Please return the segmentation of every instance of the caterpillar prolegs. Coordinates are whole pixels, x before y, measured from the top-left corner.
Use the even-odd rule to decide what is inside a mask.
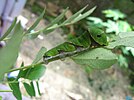
[[[69,57],[80,53],[92,48],[100,46],[103,46],[108,44],[106,34],[101,30],[93,27],[93,28],[88,29],[88,31],[80,36],[69,41],[59,45],[51,49],[44,54],[43,59],[44,63],[46,64],[52,61],[65,58],[65,57]]]

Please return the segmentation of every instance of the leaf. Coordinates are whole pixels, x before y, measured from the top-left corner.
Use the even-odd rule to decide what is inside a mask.
[[[70,24],[73,24],[77,22],[82,19],[83,19],[89,15],[91,12],[92,14],[92,11],[96,8],[93,8],[82,15],[81,14],[86,8],[88,6],[86,6],[80,10],[73,15],[62,23],[63,24],[57,24],[64,16],[66,11],[68,8],[60,15],[45,28],[38,31],[36,31],[32,33],[30,33],[31,36],[32,34],[34,38],[38,36],[39,34],[43,32],[45,34],[52,32],[54,29],[61,27],[66,26]]]
[[[18,54],[20,46],[23,36],[22,32],[23,34],[23,29],[20,24],[20,21],[16,26],[13,32],[13,34],[11,38],[8,42],[6,46],[1,49],[0,50],[0,68],[3,70],[0,70],[0,80],[1,80],[5,72],[7,72],[14,64],[15,63],[18,56]]]
[[[114,21],[110,20],[107,20],[107,22],[104,22],[102,25],[106,27],[106,32],[109,33],[115,32],[116,34],[116,36],[119,32],[118,24]]]
[[[129,23],[125,21],[118,21],[117,25],[118,24],[119,33],[120,32],[125,32],[132,31],[131,27]]]
[[[2,100],[2,96],[0,96],[0,100]]]
[[[103,13],[104,13],[106,17],[111,18],[115,19],[113,20],[118,20],[119,18],[123,18],[122,19],[126,17],[127,16],[118,10],[114,10],[110,9],[108,10],[104,10]]]
[[[16,79],[12,78],[8,78],[9,82],[11,82],[13,83],[9,83],[10,88],[14,91],[13,92],[14,96],[18,99],[16,100],[22,100],[22,97],[19,86],[19,82],[17,83],[15,82],[14,84],[13,81]]]
[[[44,47],[42,47],[39,51],[37,55],[36,56],[36,57],[32,63],[33,64],[37,63],[40,59],[42,59],[43,56],[46,51],[46,48]]]
[[[26,32],[27,33],[28,33],[32,30],[38,25],[40,21],[43,17],[45,13],[45,8],[44,11],[42,13],[37,19],[34,23]]]
[[[18,75],[16,79],[17,80],[23,76],[24,75],[23,70],[20,70]],[[22,62],[21,67],[25,66],[24,65],[24,62]]]
[[[31,82],[31,84],[29,84],[25,82],[23,84],[27,92],[31,97],[34,96],[35,96],[35,92],[34,87]]]
[[[1,41],[6,37],[8,36],[15,26],[17,21],[17,18],[15,18],[11,25],[6,32],[7,33],[3,33],[5,34],[0,38],[0,42]]]
[[[29,79],[30,80],[34,80],[38,79],[43,76],[46,69],[46,67],[44,65],[41,64],[37,65],[33,66],[33,69],[31,65],[31,68],[29,68],[23,71],[23,78]]]
[[[133,47],[134,49],[134,32],[133,31],[131,32],[124,32],[118,33],[120,34],[116,36],[113,42],[110,42],[108,46],[105,47],[112,49],[118,46],[120,46]]]
[[[118,58],[119,65],[122,67],[128,68],[128,59],[122,55],[119,55]]]
[[[30,79],[32,80],[32,78],[35,78],[36,79],[40,78],[44,74],[44,71],[45,71],[46,67],[43,65],[40,64],[38,65],[33,66],[33,64],[36,64],[43,57],[45,51],[46,51],[46,48],[42,47],[39,51],[38,54],[36,55],[36,57],[32,63],[31,67],[25,70],[20,70],[19,75],[18,75],[18,78],[23,77],[23,78],[26,78],[29,79],[30,76]],[[36,74],[33,74],[33,73],[36,73]],[[33,74],[33,77],[32,77],[32,74]],[[37,72],[37,73],[36,73]],[[32,77],[32,78],[31,77]],[[34,79],[33,80],[34,80]]]
[[[93,8],[89,10],[83,14],[81,14],[72,21],[71,24],[75,23],[85,18],[91,14],[96,8],[97,7],[93,7]]]
[[[71,22],[72,21],[82,13],[87,7],[86,5],[85,7],[80,10],[74,14],[69,18],[62,23],[62,25],[64,25]]]
[[[36,81],[36,83],[39,95],[41,96],[41,94],[39,86],[39,81]]]
[[[52,32],[54,29],[55,28],[51,29],[47,29],[50,28],[52,26],[53,26],[59,22],[64,16],[68,9],[67,7],[61,14],[57,17],[45,28],[40,30],[41,31],[35,31],[37,32],[30,33],[30,38],[34,39],[35,38],[41,33],[43,32],[45,34]]]
[[[66,8],[63,12],[50,23],[46,28],[46,29],[51,26],[53,26],[53,25],[58,23],[65,15],[66,11],[67,13],[68,8]]]
[[[99,24],[103,23],[102,19],[101,19],[97,17],[88,17],[87,19],[88,21],[92,21],[94,24]]]
[[[83,66],[87,65],[92,68],[99,69],[105,69],[111,66],[115,63],[116,63],[117,59],[116,55],[114,54],[109,50],[102,48],[95,48],[97,49],[92,49],[86,52],[80,54],[73,57],[72,58],[75,62],[81,65],[85,65]]]

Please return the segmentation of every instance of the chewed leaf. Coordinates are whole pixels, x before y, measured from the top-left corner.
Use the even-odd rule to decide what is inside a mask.
[[[85,65],[90,67],[92,68],[99,69],[103,69],[108,68],[114,64],[115,62],[116,64],[117,58],[115,54],[114,54],[109,50],[101,48],[95,48],[97,49],[93,49],[80,54],[73,57],[72,58],[75,62],[81,65]]]

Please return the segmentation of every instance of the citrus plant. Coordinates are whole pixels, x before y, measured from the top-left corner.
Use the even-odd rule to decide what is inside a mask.
[[[20,22],[16,24],[16,18],[10,27],[7,31],[0,39],[0,41],[6,41],[6,46],[0,49],[0,81],[3,82],[7,82],[9,85],[11,89],[11,91],[18,100],[22,100],[22,96],[19,85],[22,82],[27,92],[31,97],[36,96],[36,92],[34,88],[33,82],[36,82],[36,84],[38,88],[38,93],[40,94],[39,86],[38,81],[40,78],[44,73],[46,69],[45,64],[48,64],[53,61],[64,58],[69,57],[75,62],[83,66],[85,66],[98,69],[104,69],[108,68],[117,62],[117,56],[111,51],[113,51],[115,47],[123,45],[125,46],[134,47],[134,32],[122,32],[115,36],[115,37],[111,42],[108,38],[106,33],[101,29],[97,27],[91,25],[86,27],[86,31],[79,36],[71,39],[49,50],[48,50],[44,47],[41,48],[36,57],[30,65],[26,66],[25,66],[23,62],[19,68],[10,69],[15,63],[17,59],[19,51],[20,46],[23,41],[23,38],[28,36],[32,38],[36,38],[39,34],[44,33],[42,34],[47,34],[51,32],[57,28],[73,24],[87,17],[94,11],[96,7],[92,8],[92,9],[85,12],[83,11],[87,8],[85,7],[84,7],[69,18],[62,22],[63,23],[59,22],[64,18],[66,12],[67,12],[68,8],[66,9],[56,18],[46,27],[34,32],[31,31],[38,25],[38,24],[43,17],[45,13],[45,9],[43,12],[31,27],[26,31],[24,31],[20,24]],[[10,78],[9,73],[19,70],[19,74],[15,77],[11,77]],[[5,76],[7,80],[2,81]],[[19,79],[23,79],[25,80],[23,81],[19,81]],[[1,92],[6,90],[0,90]],[[28,83],[25,81],[26,80],[28,80]]]

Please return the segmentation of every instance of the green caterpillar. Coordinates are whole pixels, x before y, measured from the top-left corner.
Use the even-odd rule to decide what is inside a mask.
[[[44,63],[46,64],[52,61],[65,58],[65,57],[69,57],[79,53],[87,50],[91,48],[93,48],[97,46],[101,46],[108,45],[107,38],[106,34],[102,30],[95,27],[90,27],[92,28],[89,28],[87,32],[78,37],[74,38],[73,39],[63,43],[64,44],[61,44],[51,49],[44,54],[43,59]]]

